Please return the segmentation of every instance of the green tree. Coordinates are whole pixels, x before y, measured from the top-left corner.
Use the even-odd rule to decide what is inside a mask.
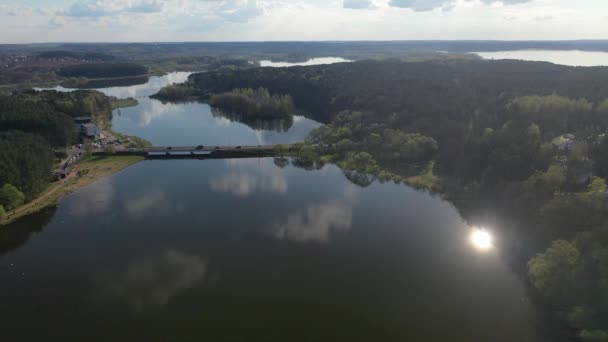
[[[0,205],[0,219],[4,218],[4,217],[6,214],[5,210],[3,206],[4,205]]]
[[[344,140],[341,140],[336,144],[338,152],[342,153],[346,153],[353,150],[354,146],[353,142],[351,140],[347,139],[342,139]]]
[[[25,195],[15,187],[8,183],[0,188],[0,205],[1,205],[8,210],[12,210],[23,204],[25,200]]]
[[[563,240],[559,240],[553,242],[546,252],[538,255],[529,262],[528,267],[528,275],[534,287],[549,297],[558,297],[566,295],[573,280],[570,276],[571,269],[577,264],[580,256],[580,252],[572,243]]]

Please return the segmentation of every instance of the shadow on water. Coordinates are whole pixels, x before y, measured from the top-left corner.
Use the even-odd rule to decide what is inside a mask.
[[[37,213],[18,220],[16,222],[4,227],[0,227],[0,257],[4,256],[18,249],[29,241],[34,234],[42,232],[43,228],[46,227],[56,212],[56,207],[49,207]]]
[[[249,117],[239,113],[227,111],[215,107],[211,107],[211,112],[214,117],[226,118],[232,122],[238,122],[246,125],[255,130],[260,130],[282,132],[287,132],[293,125],[294,122],[292,114],[284,118],[263,118]]]

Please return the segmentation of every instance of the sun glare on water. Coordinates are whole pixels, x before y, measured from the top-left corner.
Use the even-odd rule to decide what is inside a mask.
[[[470,242],[474,248],[480,251],[488,251],[494,248],[493,238],[491,234],[488,230],[481,228],[474,228],[470,234],[469,238]]]

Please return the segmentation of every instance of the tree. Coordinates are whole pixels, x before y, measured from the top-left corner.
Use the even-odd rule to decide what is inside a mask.
[[[0,188],[0,205],[1,205],[8,210],[12,210],[23,204],[25,200],[25,195],[15,187],[8,183]]]
[[[274,164],[279,167],[283,169],[283,168],[287,167],[290,163],[288,159],[283,157],[276,157],[278,158],[274,158]]]
[[[31,198],[44,190],[49,184],[54,161],[54,156],[48,143],[41,137],[37,135],[25,133],[18,131],[0,132],[0,184],[10,183],[25,194],[27,198]]]
[[[0,219],[4,218],[6,214],[5,210],[3,206],[4,205],[0,205]]]
[[[563,240],[559,240],[553,242],[546,252],[538,255],[531,260],[528,265],[528,274],[531,281],[535,288],[536,288],[548,297],[559,297],[567,294],[573,280],[570,276],[570,273],[579,260],[580,253],[576,247],[572,243]]]
[[[336,144],[338,152],[342,153],[346,153],[353,150],[354,146],[353,142],[351,140],[347,139],[343,139]]]

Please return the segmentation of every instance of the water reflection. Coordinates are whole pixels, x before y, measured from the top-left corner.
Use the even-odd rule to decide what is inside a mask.
[[[261,159],[245,159],[241,160],[224,160],[229,169],[228,173],[218,177],[213,177],[209,179],[209,186],[212,191],[231,194],[237,197],[244,198],[248,197],[255,192],[286,193],[288,189],[288,185],[285,173],[273,165]]]
[[[109,96],[113,96],[119,98],[142,98],[150,96],[157,93],[160,89],[168,85],[185,82],[188,78],[191,72],[172,72],[162,76],[154,76],[147,78],[130,78],[100,82],[100,81],[89,82],[80,89],[95,89]],[[54,90],[64,92],[70,92],[78,89],[73,88],[58,86],[53,88],[36,88],[40,90]]]
[[[260,61],[260,67],[283,67],[304,66],[320,65],[327,64],[331,64],[349,62],[353,61],[339,57],[318,57],[316,58],[312,58],[304,62],[275,62],[268,60],[264,60]]]
[[[471,231],[469,236],[469,240],[472,246],[477,250],[482,252],[486,252],[494,248],[494,243],[492,234],[485,228],[474,227]]]
[[[237,122],[245,124],[255,130],[260,131],[260,130],[282,132],[288,132],[294,123],[294,117],[290,115],[284,118],[272,119],[263,119],[252,117],[234,112],[227,111],[217,108],[212,107],[211,112],[214,117],[225,118],[232,122]]]
[[[489,253],[480,258],[465,241],[471,229],[450,203],[401,185],[374,183],[363,189],[350,183],[338,168],[330,164],[311,172],[270,158],[254,160],[167,160],[142,162],[66,197],[42,234],[0,260],[0,297],[3,338],[10,341],[69,340],[91,340],[91,330],[99,341],[124,341],[126,336],[143,336],[143,340],[212,340],[319,341],[331,336],[338,341],[465,341],[528,342],[545,341],[537,336],[539,322],[522,279],[507,266],[501,253]],[[97,192],[103,194],[78,210],[73,209]],[[77,326],[79,331],[66,331],[65,326]],[[90,208],[99,203],[105,210]],[[483,224],[487,227],[502,227],[497,224]]]
[[[296,116],[282,120],[248,120],[235,114],[228,114],[213,110],[207,104],[195,102],[177,103],[165,103],[152,99],[147,98],[139,100],[139,106],[119,109],[114,112],[112,123],[113,129],[124,134],[139,136],[158,146],[174,146],[219,145],[262,145],[280,143],[290,143],[303,141],[310,131],[320,126],[320,123],[301,117]]]
[[[33,215],[23,218],[12,224],[5,227],[0,227],[0,257],[16,250],[26,243],[36,234],[42,232],[43,228],[47,225],[55,214],[56,209],[54,206],[43,210]]]
[[[282,223],[275,224],[274,231],[274,236],[278,239],[296,242],[306,242],[310,241],[322,243],[329,242],[332,234],[348,231],[352,225],[352,207],[344,203],[338,202],[327,202],[329,203],[314,204],[289,214],[286,221]]]
[[[153,190],[138,196],[137,198],[131,199],[125,204],[125,210],[129,219],[133,221],[139,221],[152,215],[161,216],[167,215],[171,211],[173,206],[172,203],[167,200],[163,192],[159,190]]]
[[[101,276],[97,285],[105,296],[110,296],[126,303],[131,311],[138,312],[155,309],[159,309],[170,303],[173,298],[200,284],[205,278],[207,274],[207,261],[199,256],[169,249],[163,252],[160,256],[147,259],[143,259],[132,262],[124,272],[112,273]]]
[[[95,187],[87,187],[79,191],[81,192],[80,201],[69,201],[67,206],[73,216],[83,218],[83,219],[91,216],[95,216],[103,214],[107,212],[114,202],[114,198],[116,190],[116,186],[113,182],[113,178],[107,178],[98,182]]]

